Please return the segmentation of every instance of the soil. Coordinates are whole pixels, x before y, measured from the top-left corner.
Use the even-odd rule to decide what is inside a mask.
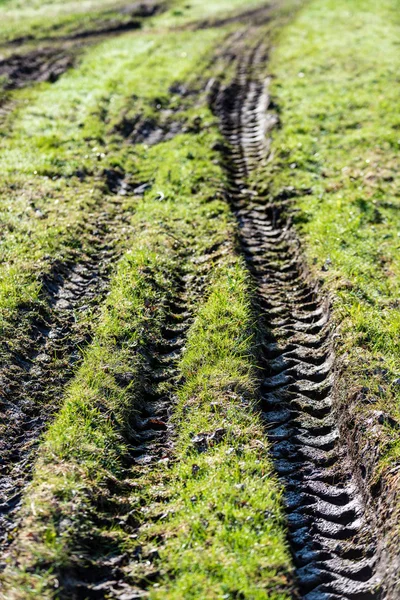
[[[5,78],[5,82],[2,87],[7,90],[22,88],[37,82],[54,82],[68,69],[74,65],[74,54],[66,49],[49,47],[34,50],[26,54],[14,54],[0,62],[0,77]]]
[[[36,317],[29,330],[22,332],[18,350],[11,349],[7,342],[3,342],[0,369],[1,397],[0,494],[0,549],[4,560],[5,550],[12,538],[12,533],[18,526],[17,514],[20,504],[22,491],[30,479],[32,463],[39,439],[59,405],[66,384],[72,376],[81,356],[80,349],[90,341],[90,332],[79,324],[78,315],[98,308],[107,291],[111,268],[118,256],[118,239],[125,234],[129,218],[123,214],[120,199],[116,196],[115,201],[98,207],[98,212],[90,215],[82,234],[90,240],[91,251],[87,254],[78,253],[73,261],[54,264],[50,273],[43,278],[43,309]],[[16,325],[14,334],[16,340],[21,333],[20,329],[27,325],[23,318],[21,326]]]
[[[247,10],[222,18],[217,18],[196,22],[195,24],[191,24],[187,26],[190,29],[204,29],[214,27],[224,27],[231,24],[238,23],[242,26],[250,27],[251,26],[259,26],[266,23],[270,20],[272,12],[275,7],[275,4],[271,4],[253,9]]]

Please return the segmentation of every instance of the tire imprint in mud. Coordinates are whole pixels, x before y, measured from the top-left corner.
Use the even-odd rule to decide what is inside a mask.
[[[7,343],[3,342],[6,358],[0,368],[2,437],[0,443],[0,551],[4,560],[4,552],[18,524],[17,514],[21,504],[22,492],[30,478],[34,450],[51,417],[55,412],[63,395],[64,387],[72,376],[81,355],[80,349],[89,342],[89,333],[81,331],[77,319],[79,313],[95,309],[106,295],[112,265],[118,257],[116,243],[126,228],[127,217],[122,214],[121,200],[116,196],[115,200],[107,202],[110,212],[97,212],[90,216],[85,226],[86,235],[90,236],[91,252],[77,258],[76,263],[54,264],[51,273],[43,278],[42,296],[47,308],[45,312],[37,316],[29,333],[29,343],[22,345],[17,352],[9,349]]]
[[[193,320],[193,296],[197,296],[202,290],[201,282],[192,275],[187,274],[184,267],[174,274],[175,289],[173,297],[166,302],[166,316],[159,339],[149,346],[144,373],[144,391],[141,404],[130,427],[133,432],[129,440],[132,465],[126,469],[127,481],[111,482],[108,499],[104,506],[95,507],[95,521],[101,523],[102,527],[111,530],[114,523],[123,524],[125,535],[135,535],[140,525],[132,512],[132,506],[128,497],[132,490],[128,480],[133,478],[134,486],[151,470],[156,462],[169,462],[173,460],[174,438],[174,427],[171,421],[179,375],[178,364],[184,350],[187,332]],[[157,552],[146,553],[138,547],[134,556],[109,554],[103,557],[90,560],[79,569],[60,574],[61,593],[60,598],[67,600],[93,600],[147,597],[146,590],[159,576],[158,568],[153,565],[153,561],[159,556]],[[141,568],[141,577],[132,579],[123,568],[133,560],[139,563]],[[124,483],[126,488],[126,503],[119,488],[124,488]],[[101,538],[95,540],[97,555]],[[90,545],[90,540],[85,539],[85,546]],[[185,261],[187,257],[182,256],[181,262]],[[162,503],[159,509],[164,510]]]
[[[210,101],[213,109],[220,119],[222,132],[229,143],[226,164],[230,182],[229,199],[238,220],[241,247],[256,284],[258,301],[266,334],[262,350],[263,382],[261,388],[261,407],[276,469],[284,485],[290,546],[294,557],[301,596],[307,600],[376,600],[379,596],[379,580],[376,574],[376,533],[371,515],[367,513],[361,489],[345,442],[341,436],[335,408],[335,386],[334,355],[328,301],[323,299],[307,274],[301,255],[298,241],[282,204],[270,203],[264,190],[250,190],[249,176],[253,169],[268,158],[270,141],[267,136],[276,123],[274,115],[269,112],[268,80],[264,82],[261,74],[267,60],[267,54],[262,43],[257,43],[239,57],[236,75],[232,82],[224,87],[214,84]]]

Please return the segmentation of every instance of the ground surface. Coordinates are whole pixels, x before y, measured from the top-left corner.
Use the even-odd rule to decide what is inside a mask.
[[[399,594],[399,479],[400,369],[398,335],[399,311],[398,56],[399,19],[394,0],[376,3],[371,0],[321,0],[181,2],[58,2],[6,0],[0,3],[0,256],[0,404],[0,597],[5,599],[258,599],[355,600],[396,599]]]

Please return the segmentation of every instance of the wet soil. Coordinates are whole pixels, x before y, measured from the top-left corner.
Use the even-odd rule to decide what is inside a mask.
[[[174,429],[170,418],[176,401],[175,392],[178,382],[178,363],[184,349],[187,332],[193,320],[193,298],[200,291],[192,275],[188,275],[183,268],[174,276],[175,290],[172,298],[167,301],[165,321],[162,328],[161,337],[146,348],[147,357],[144,372],[144,391],[140,407],[134,421],[130,425],[132,432],[130,440],[130,464],[127,468],[124,498],[124,482],[112,482],[106,500],[94,507],[94,524],[102,527],[82,541],[88,558],[75,569],[59,573],[61,590],[60,595],[61,600],[89,600],[109,598],[122,600],[145,597],[148,584],[155,581],[159,574],[154,562],[158,553],[146,553],[139,546],[132,556],[107,549],[107,532],[112,530],[115,524],[122,525],[127,536],[136,537],[139,525],[128,496],[157,463],[169,464],[173,462]],[[141,577],[132,579],[124,568],[133,561],[140,565]],[[184,264],[187,258],[183,252],[180,262]],[[92,553],[86,551],[92,547]]]
[[[268,159],[270,131],[276,123],[276,118],[270,108],[267,79],[263,75],[268,56],[262,43],[255,41],[253,47],[239,55],[236,76],[230,84],[223,86],[214,85],[212,105],[221,122],[221,128],[230,146],[226,154],[226,166],[230,181],[229,200],[238,219],[240,243],[257,288],[257,304],[260,315],[260,325],[264,333],[261,361],[263,376],[261,387],[261,408],[277,472],[284,486],[290,545],[294,558],[300,595],[307,600],[370,600],[378,598],[379,579],[376,573],[377,539],[373,515],[367,509],[358,472],[339,424],[337,412],[335,359],[332,340],[334,327],[330,320],[329,302],[320,292],[308,274],[301,254],[299,241],[295,234],[286,202],[269,198],[268,190],[251,188],[249,174]]]
[[[268,22],[277,3],[270,3],[270,4],[262,6],[258,8],[247,10],[222,18],[217,18],[201,21],[194,24],[190,24],[188,28],[202,29],[223,27],[237,23],[242,27],[259,26]]]
[[[4,78],[3,89],[9,90],[22,88],[37,82],[55,82],[63,73],[74,65],[74,53],[65,49],[59,48],[43,48],[36,49],[26,54],[14,54],[6,59],[0,61],[0,77]]]
[[[126,233],[129,217],[123,214],[121,200],[116,196],[114,201],[109,201],[101,213],[101,205],[98,212],[89,216],[82,236],[86,236],[90,252],[77,254],[74,261],[54,264],[50,273],[43,278],[42,299],[42,309],[24,332],[20,343],[15,346],[3,341],[0,369],[0,430],[1,434],[0,451],[0,550],[4,551],[12,537],[12,533],[18,525],[17,515],[23,490],[30,478],[33,456],[40,437],[59,405],[67,383],[72,376],[81,356],[81,350],[90,340],[90,331],[80,323],[87,312],[97,310],[107,291],[111,268],[118,257],[118,239]],[[15,339],[18,339],[19,324],[15,324]],[[21,313],[22,327],[26,327],[29,320],[23,319]]]

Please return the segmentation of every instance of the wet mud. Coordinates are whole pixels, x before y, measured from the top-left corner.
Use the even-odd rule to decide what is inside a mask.
[[[90,331],[80,324],[80,315],[97,310],[106,294],[112,267],[118,257],[117,243],[122,233],[126,229],[128,217],[122,214],[121,201],[118,197],[104,212],[91,215],[86,225],[86,235],[90,238],[91,252],[78,255],[75,262],[55,263],[42,282],[42,295],[43,307],[36,316],[16,350],[12,349],[7,341],[3,341],[0,370],[0,548],[3,552],[3,561],[14,530],[18,527],[18,515],[23,490],[30,478],[33,459],[40,437],[58,408],[67,384],[81,358],[81,350],[90,340]],[[18,324],[14,332],[18,336]]]
[[[268,90],[269,81],[264,76],[268,55],[263,43],[257,42],[238,58],[236,76],[230,84],[223,86],[214,85],[211,105],[221,121],[221,128],[229,145],[225,159],[230,182],[229,200],[238,220],[240,244],[257,288],[257,304],[260,315],[260,325],[265,334],[262,347],[261,365],[263,369],[260,404],[276,470],[284,486],[290,546],[293,554],[300,595],[306,600],[373,600],[379,597],[379,579],[376,573],[377,539],[373,515],[368,511],[354,462],[345,439],[340,430],[337,412],[335,358],[332,339],[334,328],[331,322],[329,302],[321,293],[308,274],[287,206],[289,202],[269,198],[268,190],[252,188],[249,176],[269,158],[270,133],[277,121],[271,106]]]

